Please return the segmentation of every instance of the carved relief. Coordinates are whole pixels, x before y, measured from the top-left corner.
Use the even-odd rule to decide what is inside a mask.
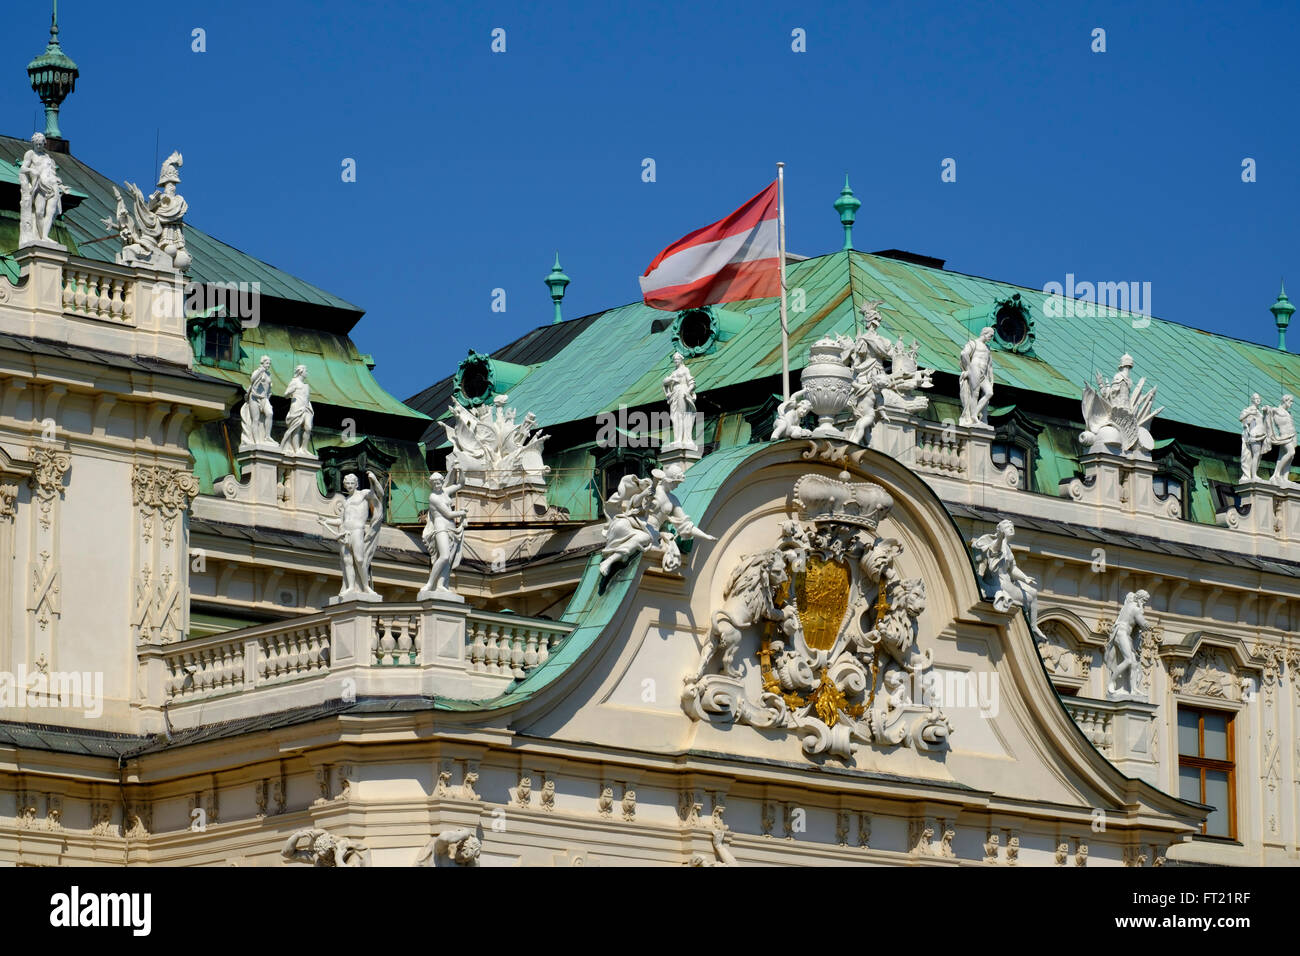
[[[1177,693],[1231,701],[1241,701],[1241,678],[1229,652],[1220,647],[1203,647],[1187,664],[1177,665],[1171,664],[1170,671]]]
[[[794,483],[794,498],[802,520],[781,522],[773,548],[739,557],[724,586],[722,605],[713,614],[695,672],[686,678],[681,707],[694,720],[746,724],[760,729],[779,728],[799,735],[803,751],[811,756],[826,754],[850,761],[861,745],[908,746],[925,751],[945,748],[952,725],[936,707],[912,700],[908,687],[924,688],[933,652],[918,648],[917,619],[926,606],[925,582],[920,578],[904,579],[895,562],[904,546],[875,532],[894,505],[885,489],[871,482],[849,482],[809,473]],[[757,702],[747,695],[739,652],[747,634],[757,639],[758,648],[746,665],[759,668],[763,689]]]
[[[35,469],[29,479],[38,507],[38,519],[41,526],[47,529],[51,526],[53,505],[60,494],[64,477],[70,468],[70,456],[64,452],[39,447],[34,450],[32,457]]]

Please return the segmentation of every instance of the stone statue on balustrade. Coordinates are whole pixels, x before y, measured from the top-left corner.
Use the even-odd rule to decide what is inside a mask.
[[[672,441],[664,446],[665,450],[674,449],[694,450],[698,447],[694,437],[697,399],[695,381],[681,352],[673,354],[674,369],[662,382],[669,409],[672,434]]]
[[[1089,453],[1106,453],[1132,458],[1150,460],[1154,441],[1147,426],[1164,408],[1153,408],[1156,386],[1144,393],[1145,378],[1133,384],[1130,373],[1135,361],[1126,353],[1120,360],[1118,371],[1108,383],[1096,372],[1096,387],[1085,385],[1082,398],[1082,411],[1086,427],[1079,438]]]
[[[436,866],[439,858],[446,858],[456,865],[473,867],[478,866],[482,844],[473,830],[465,827],[442,830],[430,840],[417,856],[415,865],[421,867]]]
[[[1267,443],[1278,450],[1276,466],[1269,482],[1280,487],[1290,487],[1295,484],[1290,477],[1291,467],[1295,456],[1297,441],[1297,430],[1291,409],[1294,401],[1292,394],[1284,394],[1278,406],[1263,406],[1263,412]]]
[[[307,382],[307,368],[300,364],[285,389],[284,396],[290,403],[286,418],[286,428],[281,440],[280,450],[285,454],[306,457],[314,457],[310,442],[314,421],[314,411],[310,398],[310,387]]]
[[[919,367],[918,359],[919,347],[915,340],[909,349],[901,337],[895,343],[878,331],[883,319],[878,308],[884,300],[873,300],[860,307],[864,328],[855,339],[846,356],[854,374],[856,392],[863,392],[863,386],[856,384],[860,380],[870,381],[880,374],[884,379],[879,383],[880,403],[884,408],[914,414],[924,411],[930,401],[919,390],[932,388],[933,369]]]
[[[1268,440],[1268,433],[1265,427],[1261,396],[1256,392],[1251,398],[1251,402],[1239,415],[1242,431],[1240,462],[1241,468],[1240,482],[1245,483],[1258,481],[1258,467],[1264,454],[1270,450],[1271,444]]]
[[[1138,650],[1142,632],[1150,627],[1144,615],[1144,609],[1150,596],[1145,590],[1129,592],[1110,632],[1102,655],[1107,671],[1106,700],[1146,700],[1146,695],[1139,686],[1141,670],[1138,658]]]
[[[959,381],[959,395],[962,408],[959,424],[963,426],[988,426],[988,408],[993,395],[994,382],[992,353],[988,343],[994,338],[994,328],[987,327],[982,329],[978,337],[969,341],[963,348],[960,357],[961,371]]]
[[[605,540],[599,574],[607,577],[615,566],[656,545],[663,549],[662,566],[664,571],[673,572],[681,567],[681,554],[676,540],[699,538],[710,540],[717,539],[697,528],[683,510],[673,491],[684,479],[684,473],[680,465],[672,464],[663,470],[653,469],[651,479],[642,479],[635,475],[627,475],[621,480],[617,490],[605,503],[607,523],[602,532]],[[674,530],[663,530],[670,521]]]
[[[508,396],[498,395],[491,406],[483,405],[466,408],[453,397],[450,407],[454,421],[441,423],[454,449],[447,457],[448,469],[456,469],[462,477],[482,479],[491,474],[501,479],[511,476],[543,478],[549,471],[542,458],[544,446],[548,436],[536,430],[537,419],[530,411],[519,424],[515,422],[515,410],[507,406]]]
[[[339,542],[343,584],[339,594],[328,601],[330,605],[353,600],[377,602],[383,599],[371,586],[371,567],[383,523],[384,511],[382,498],[377,492],[381,485],[373,473],[367,472],[370,488],[359,489],[359,480],[355,474],[348,474],[343,480],[344,497],[340,518],[318,518],[324,528]]]
[[[240,411],[241,431],[239,446],[240,451],[258,448],[276,448],[271,436],[273,417],[271,401],[272,388],[271,359],[264,355],[251,375],[245,402]]]
[[[55,216],[62,212],[62,195],[69,191],[60,180],[55,160],[46,150],[46,141],[43,133],[35,133],[31,140],[31,148],[25,152],[19,170],[20,201],[19,210],[19,248],[34,246],[63,249],[62,245],[49,238]]]
[[[101,220],[108,231],[117,233],[123,244],[116,256],[116,262],[122,265],[139,266],[168,271],[185,271],[193,262],[186,246],[183,225],[189,204],[175,191],[180,179],[177,170],[184,164],[180,152],[173,152],[163,163],[157,182],[158,189],[147,200],[135,183],[125,182],[132,203],[131,210],[115,186],[113,190],[117,202],[114,217]]]
[[[369,852],[363,844],[341,837],[334,837],[325,830],[318,828],[302,828],[291,834],[280,852],[284,862],[306,862],[316,867],[369,867]]]
[[[455,496],[462,485],[448,482],[441,473],[435,472],[429,478],[431,489],[425,527],[422,534],[422,541],[431,558],[431,568],[428,581],[418,594],[418,600],[436,598],[463,600],[450,589],[450,574],[461,562],[464,538],[467,526],[468,511],[455,509]]]
[[[995,531],[972,540],[971,545],[976,562],[976,569],[982,592],[986,598],[992,600],[997,610],[1006,611],[1014,604],[1023,607],[1032,634],[1039,642],[1048,640],[1038,625],[1037,582],[1018,567],[1011,546],[1015,531],[1013,522],[1004,519],[998,523]]]

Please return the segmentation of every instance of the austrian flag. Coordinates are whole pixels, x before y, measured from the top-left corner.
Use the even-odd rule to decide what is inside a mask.
[[[670,245],[653,260],[639,280],[645,304],[657,309],[675,311],[723,302],[780,296],[780,284],[778,218],[778,182],[774,182],[724,219],[696,230]]]

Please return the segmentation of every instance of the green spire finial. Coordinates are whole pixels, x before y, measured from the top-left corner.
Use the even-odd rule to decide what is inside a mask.
[[[1279,336],[1278,350],[1286,351],[1286,345],[1285,336],[1292,314],[1296,311],[1296,307],[1290,303],[1285,291],[1284,280],[1277,299],[1270,309],[1274,316]]]
[[[561,304],[565,294],[565,289],[571,280],[562,270],[557,250],[553,269],[543,282],[549,287],[554,306],[554,314],[553,323],[558,323],[562,321]]]
[[[58,113],[63,100],[73,92],[79,73],[76,63],[65,55],[61,49],[58,37],[57,0],[54,0],[49,42],[44,52],[28,65],[27,70],[33,90],[37,93],[45,107],[46,125],[44,133],[47,138],[63,139],[58,123]]]
[[[845,232],[844,251],[853,250],[852,233],[852,228],[855,221],[857,211],[862,204],[861,200],[857,199],[850,187],[847,172],[844,187],[839,197],[833,205],[838,213]]]

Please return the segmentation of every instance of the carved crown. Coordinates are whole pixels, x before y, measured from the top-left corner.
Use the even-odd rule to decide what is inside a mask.
[[[888,515],[894,503],[892,497],[880,486],[866,482],[851,483],[809,473],[800,478],[794,486],[794,499],[801,511],[802,517],[815,523],[834,522],[864,527],[874,533],[879,522]]]

